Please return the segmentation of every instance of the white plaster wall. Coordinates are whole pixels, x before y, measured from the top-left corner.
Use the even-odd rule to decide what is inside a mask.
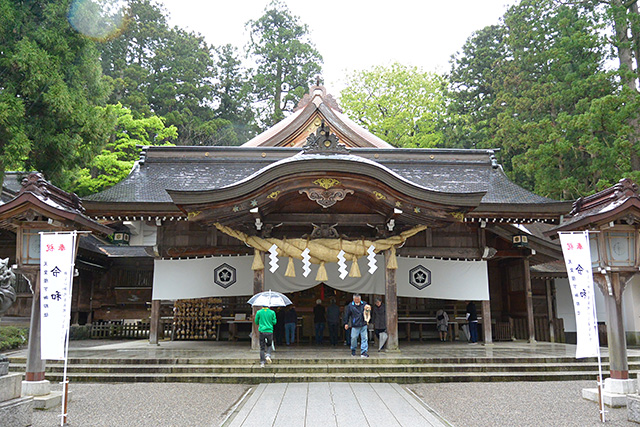
[[[640,275],[635,275],[628,283],[623,294],[623,318],[625,325],[625,331],[640,331]]]
[[[152,246],[156,245],[157,235],[157,226],[148,225],[143,221],[136,221],[137,230],[140,230],[136,235],[132,234],[130,240],[130,246]]]
[[[564,278],[562,279],[555,279],[556,291],[556,303],[558,315],[558,318],[562,318],[564,323],[564,328],[566,332],[576,332],[575,313],[568,279]],[[604,304],[604,298],[597,285],[594,285],[594,292],[596,304],[596,310],[598,322],[602,322],[606,321],[606,308]]]

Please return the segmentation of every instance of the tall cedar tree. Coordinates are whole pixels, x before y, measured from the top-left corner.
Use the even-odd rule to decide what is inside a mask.
[[[259,129],[255,123],[253,110],[251,106],[251,87],[248,72],[243,66],[236,47],[228,44],[216,49],[217,56],[216,61],[216,83],[214,87],[216,99],[219,105],[215,112],[216,118],[226,120],[230,123],[233,132],[229,132],[227,140],[229,145],[242,144],[256,135]]]
[[[275,0],[266,7],[263,16],[256,20],[249,20],[246,25],[249,30],[251,40],[247,47],[247,51],[257,65],[253,78],[253,89],[256,102],[266,105],[263,110],[261,119],[263,128],[268,128],[284,118],[284,111],[291,111],[302,96],[307,92],[309,87],[321,72],[322,57],[309,39],[309,31],[307,25],[300,23],[298,16],[293,16],[285,4]]]
[[[475,49],[466,44],[464,54],[454,58],[451,75],[452,108],[457,112],[463,111],[471,117],[469,131],[462,134],[476,138],[477,147],[500,148],[504,167],[516,182],[546,196],[569,199],[593,192],[620,176],[624,164],[613,156],[619,144],[619,130],[612,117],[604,122],[598,120],[608,115],[615,103],[609,98],[616,92],[611,75],[603,70],[607,47],[602,34],[602,21],[596,8],[561,5],[552,0],[524,0],[509,9],[500,28],[486,28],[469,39],[475,44]],[[478,55],[489,49],[495,53],[488,60]]]

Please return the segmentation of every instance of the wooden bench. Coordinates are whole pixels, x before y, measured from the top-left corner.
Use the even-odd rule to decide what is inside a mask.
[[[422,342],[424,333],[423,326],[426,325],[434,326],[427,335],[437,338],[439,334],[436,328],[437,322],[435,317],[402,317],[398,319],[398,325],[405,324],[406,330],[407,340],[411,342],[411,325],[418,325],[418,340]],[[448,330],[449,340],[453,341],[457,335],[458,331],[458,323],[454,321],[449,321]]]

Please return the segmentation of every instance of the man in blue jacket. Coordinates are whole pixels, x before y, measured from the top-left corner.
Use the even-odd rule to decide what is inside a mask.
[[[349,330],[349,321],[351,321],[351,352],[352,356],[356,356],[356,352],[358,335],[360,335],[361,341],[361,357],[365,358],[369,357],[368,352],[368,328],[364,316],[364,311],[367,304],[366,302],[361,301],[361,294],[353,294],[353,301],[346,307],[344,315],[344,322],[345,330]]]

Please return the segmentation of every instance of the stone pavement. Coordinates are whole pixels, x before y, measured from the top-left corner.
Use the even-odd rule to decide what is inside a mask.
[[[260,384],[240,404],[222,425],[230,427],[274,426],[291,427],[301,426],[312,427],[318,426],[327,427],[333,426],[340,427],[380,426],[443,427],[451,425],[439,416],[413,393],[395,383],[325,383],[284,383]]]

